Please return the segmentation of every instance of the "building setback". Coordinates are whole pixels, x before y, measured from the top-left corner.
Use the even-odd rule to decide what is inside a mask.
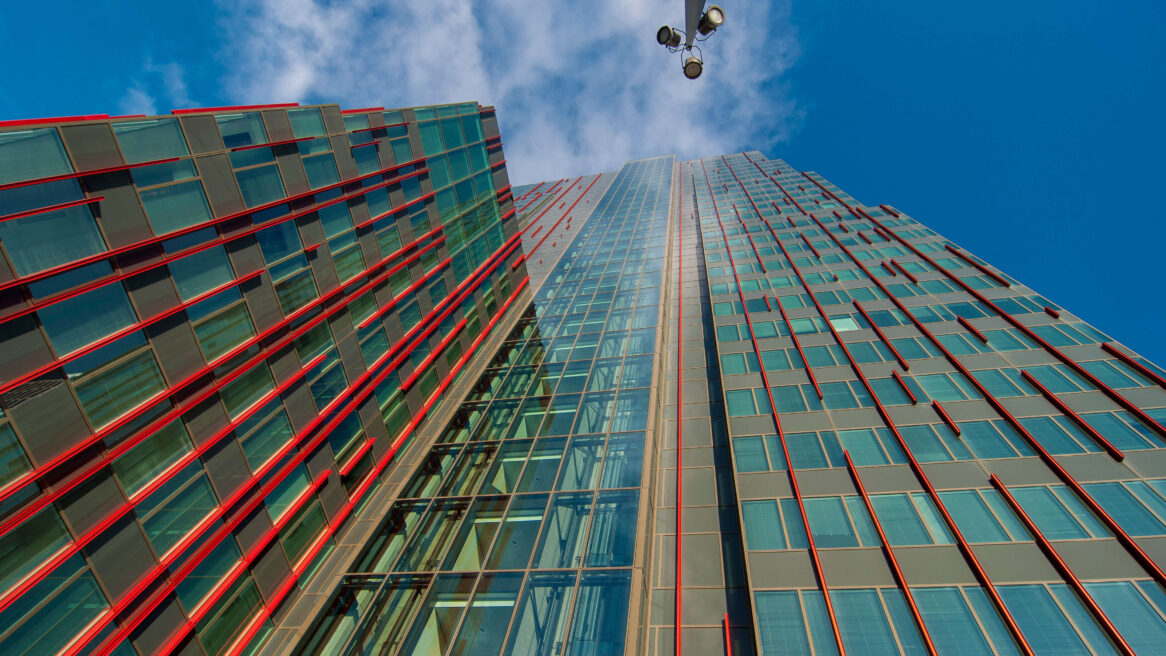
[[[0,651],[6,654],[629,654],[1166,654],[1166,372],[892,207],[863,205],[820,176],[752,152],[680,163],[673,155],[633,161],[612,172],[510,188],[493,109],[470,103],[392,111],[292,105],[177,111],[170,117],[83,117],[0,124],[0,501]]]

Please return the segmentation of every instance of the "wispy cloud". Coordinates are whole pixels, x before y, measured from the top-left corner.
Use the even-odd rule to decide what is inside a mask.
[[[338,102],[343,106],[402,106],[473,100],[497,106],[512,180],[522,182],[616,169],[624,160],[669,153],[688,158],[749,148],[769,149],[786,138],[801,112],[782,85],[782,75],[792,65],[798,51],[787,2],[734,4],[727,7],[728,22],[704,48],[705,76],[693,82],[682,78],[679,55],[670,55],[653,40],[661,23],[683,24],[683,3],[679,0],[589,0],[585,2],[532,2],[528,0],[429,0],[405,4],[379,1],[261,0],[251,4],[222,4],[225,35],[237,54],[223,54],[228,68],[227,92],[235,102]]]
[[[154,115],[159,113],[159,98],[162,102],[162,111],[172,108],[187,107],[194,104],[189,94],[185,80],[184,68],[175,62],[159,63],[148,57],[145,61],[134,85],[127,89],[118,102],[118,109],[123,114],[139,114]]]

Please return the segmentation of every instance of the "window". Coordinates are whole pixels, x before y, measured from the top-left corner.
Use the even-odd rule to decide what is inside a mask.
[[[95,428],[100,428],[141,404],[165,388],[165,383],[153,352],[147,345],[144,337],[139,330],[66,365],[65,372],[73,382],[74,389],[83,410]]]
[[[267,142],[267,135],[260,113],[256,112],[228,114],[220,114],[215,116],[225,147],[229,149],[265,143]]]
[[[979,394],[975,390],[958,372],[951,374],[940,374],[918,375],[913,377],[915,381],[925,392],[928,398],[942,402],[957,401],[979,398]]]
[[[1006,606],[1035,652],[1040,653],[1071,654],[1087,655],[1112,651],[1112,645],[1076,595],[1065,583],[1050,584],[1008,585],[999,586],[998,591]],[[1091,651],[1087,645],[1091,645],[1096,651]]]
[[[154,120],[113,123],[113,130],[126,161],[130,164],[185,156],[190,154],[177,119],[172,118]]]
[[[20,181],[36,179],[69,173],[73,170],[56,128],[39,128],[35,129],[11,131],[0,133],[0,185]]]
[[[777,654],[782,655],[811,656],[809,654],[838,654],[831,627],[831,623],[821,592],[816,590],[781,590],[777,591],[757,591],[754,597],[758,622],[758,631],[762,654],[769,656]]]
[[[138,191],[148,219],[155,233],[161,235],[202,223],[210,220],[212,215],[200,180],[196,179],[184,182]]]
[[[924,623],[939,653],[944,654],[1008,654],[1019,653],[1015,643],[983,589],[977,586],[953,587],[915,587],[912,591]]]
[[[107,247],[88,204],[58,210],[39,213],[0,222],[0,238],[17,275],[25,276],[104,251]],[[54,182],[13,188],[0,191],[0,215],[7,215],[85,198],[77,180],[62,180]],[[3,157],[3,140],[8,133],[0,134],[0,157]]]
[[[302,109],[290,109],[287,113],[295,137],[297,138],[321,136],[327,133],[319,108],[304,108]]]
[[[944,544],[953,544],[954,540],[930,498],[924,493],[870,495],[870,499],[890,546]]]
[[[1044,536],[1050,540],[1071,539],[1084,539],[1094,537],[1108,537],[1109,533],[1083,503],[1064,485],[1009,488],[1011,493]]]
[[[165,554],[182,540],[217,507],[218,501],[211,487],[200,461],[195,460],[142,500],[135,508],[149,541],[159,555]]]
[[[876,532],[862,500],[856,496],[846,497],[824,497],[803,499],[803,504],[816,548],[875,546],[879,544]]]
[[[115,282],[39,309],[37,313],[55,351],[60,355],[68,354],[137,322],[137,316],[131,304],[122,282]]]
[[[69,558],[39,582],[23,593],[19,599],[0,614],[0,626],[5,627],[4,644],[5,653],[18,654],[53,654],[62,652],[77,635],[74,630],[61,630],[61,627],[73,627],[78,630],[89,625],[109,608],[107,600],[87,567],[83,557],[78,554]]]
[[[1088,483],[1083,486],[1089,494],[1128,534],[1139,537],[1166,534],[1166,501],[1147,483],[1140,481],[1126,481],[1122,482]],[[1161,484],[1166,481],[1156,481]]]
[[[181,420],[174,420],[112,462],[112,467],[114,472],[126,491],[127,495],[132,496],[191,450],[192,446],[189,435]]]
[[[938,492],[940,499],[966,540],[971,543],[980,543],[1022,541],[1031,539],[1020,521],[995,489],[972,489],[970,490],[954,490]]]
[[[260,362],[247,372],[241,375],[223,387],[219,393],[225,407],[228,417],[235,419],[275,387],[268,365],[264,362]]]

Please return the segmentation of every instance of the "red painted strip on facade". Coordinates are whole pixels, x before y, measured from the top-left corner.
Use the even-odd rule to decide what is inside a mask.
[[[1043,308],[1045,313],[1052,317],[1056,319],[1060,319],[1060,313],[1049,306],[1046,306]]]
[[[554,223],[543,237],[531,248],[525,251],[526,256],[529,257],[539,248],[558,226],[570,213],[576,206],[581,201],[600,178],[602,174],[598,174],[587,186],[564,212],[562,216]]]
[[[953,433],[957,436],[961,435],[961,430],[958,425],[950,416],[942,406],[938,400],[931,400],[931,406]]]
[[[916,318],[905,307],[900,300],[888,293],[888,297],[912,322],[920,333],[927,337],[945,357],[977,390],[985,399],[1026,441],[1042,460],[1102,521],[1134,559],[1159,583],[1166,584],[1166,573],[1159,566],[1084,489],[1078,481],[1068,473],[1007,409],[999,400],[995,398],[939,340]],[[836,240],[840,248],[886,293],[886,289],[847,248]],[[944,270],[930,261],[938,270]]]
[[[781,316],[786,325],[794,345],[803,363],[809,379],[819,399],[823,399],[823,395],[817,381],[812,368],[788,317],[781,302],[779,297],[774,297]],[[758,356],[760,364],[760,352]]]
[[[682,565],[683,523],[683,353],[683,270],[684,263],[683,221],[678,221],[677,250],[677,356],[676,360],[677,392],[676,411],[677,435],[676,498],[675,520],[676,524],[675,554],[674,640],[675,656],[682,656],[682,597],[683,569]],[[682,215],[683,199],[683,192],[678,183],[677,216]]]
[[[998,283],[1006,287],[1012,286],[1009,281],[990,269],[976,261],[965,253],[949,244],[945,244],[945,248],[973,267],[986,275]]]
[[[386,109],[383,107],[370,107],[366,108],[361,108],[342,110],[339,112],[343,115],[361,113],[378,112],[382,112]]]
[[[887,337],[879,326],[875,323],[867,312],[858,301],[852,301],[853,306],[857,309],[867,323],[888,349],[893,355],[902,368],[906,371],[910,368],[908,361],[902,356]],[[894,371],[893,374],[898,375]]]
[[[936,507],[955,540],[966,562],[987,594],[1023,653],[1027,656],[1034,656],[1034,652],[1023,635],[986,572],[944,504],[922,467],[917,460],[888,412],[879,399],[862,370],[847,347],[838,336],[832,324],[828,324],[853,370],[874,402],[876,409],[896,440],[915,476]],[[848,248],[815,217],[811,217],[859,267],[888,297],[920,327],[921,323],[905,310],[898,299],[887,292],[886,288]],[[926,331],[920,329],[934,341],[938,341]]]
[[[274,142],[247,145],[231,148],[231,152],[243,151],[291,144],[314,139],[319,137],[305,137],[301,138],[296,138]]]
[[[919,282],[917,278],[912,274],[905,269],[902,265],[892,258],[890,262],[893,266],[913,283],[918,284]]]
[[[0,128],[27,126],[47,124],[101,120],[107,120],[111,117],[106,114],[96,114],[92,115],[86,115],[22,119],[8,120],[0,121]]]
[[[337,412],[333,421],[306,445],[301,447],[279,475],[267,477],[271,470],[257,472],[248,485],[252,486],[266,477],[268,484],[250,501],[245,509],[234,514],[234,520],[221,526],[216,537],[205,541],[200,551],[190,558],[185,566],[172,576],[168,585],[158,592],[153,600],[140,608],[130,622],[121,625],[121,629],[104,642],[97,654],[108,654],[124,636],[130,632],[163,601],[172,589],[210,553],[230,530],[245,518],[288,473],[304,459],[328,436],[332,429],[361,403],[393,369],[387,367],[369,386],[364,384],[373,378],[373,372],[390,358],[394,351],[390,351],[373,364],[360,379],[348,387],[348,391],[333,401],[331,405],[320,412],[314,421],[285,445],[268,463],[272,467],[279,462],[308,434],[314,431],[335,408],[347,401],[347,406],[343,411]],[[427,323],[439,324],[441,319],[433,320],[441,308],[440,304],[432,313],[399,342],[396,348],[404,347]],[[495,324],[529,280],[525,278],[475,343],[475,348]],[[451,302],[456,296],[460,301],[480,281],[473,274],[443,302]],[[381,472],[402,441],[402,437],[374,472]],[[181,640],[198,620],[194,620],[181,628],[174,640]],[[242,497],[244,489],[243,488],[231,499],[220,507],[228,507]],[[427,405],[402,436],[415,427],[428,409]],[[488,262],[479,267],[478,277],[483,277],[489,273]],[[448,385],[455,371],[438,389],[433,398]],[[363,392],[354,395],[353,390],[362,386],[366,386]],[[471,348],[463,357],[462,364],[475,349]],[[358,496],[347,507],[349,511],[359,500]],[[214,604],[208,599],[202,607],[210,608]],[[333,533],[343,519],[334,521]],[[494,263],[494,267],[501,263],[500,259]],[[143,589],[150,581],[142,583]],[[224,583],[224,591],[230,586]],[[497,258],[498,250],[491,259]],[[367,491],[367,485],[361,492]],[[277,604],[272,604],[270,608],[274,608]],[[254,407],[262,407],[261,403]]]
[[[1124,409],[1130,412],[1159,433],[1166,436],[1166,427],[1150,416],[1115,390],[1111,388],[1075,361],[1032,331],[1028,326],[1000,308],[964,281],[950,272],[896,233],[885,228],[882,228],[896,240],[903,244],[966,291],[971,296],[993,310],[999,316],[1080,375]],[[882,227],[876,219],[867,215],[868,220]]]
[[[272,104],[248,105],[202,108],[197,108],[175,109],[171,110],[171,114],[176,115],[217,112],[244,111],[298,107],[298,103],[276,103]]]
[[[723,623],[725,651],[726,656],[732,656],[732,647],[730,627],[728,614],[727,612],[724,614]]]
[[[905,393],[912,405],[918,405],[918,400],[910,388],[900,374],[896,371],[892,371],[892,376]]]
[[[796,472],[789,454],[781,424],[764,367],[759,367],[763,383],[770,406],[770,414],[781,444],[786,463],[786,470],[795,499],[798,505],[808,545],[808,549],[816,580],[823,596],[837,648],[841,656],[846,654],[828,585],[823,570],[798,483]],[[746,324],[750,333],[750,340],[759,363],[762,361],[761,353],[748,311],[745,307],[745,300],[734,262],[730,256],[729,261],[739,299],[742,305]],[[705,165],[702,159],[701,164],[717,221],[727,250],[729,249],[727,234],[720,218],[715,195],[712,190]]]
[[[203,378],[220,364],[240,355],[270,336],[278,333],[308,311],[335,299],[348,287],[361,280],[360,276],[320,297],[266,330],[211,361],[203,368],[162,392],[98,431],[68,451],[32,469],[0,490],[0,501],[5,500],[30,481],[47,475],[67,461],[70,455],[94,444],[133,421],[165,397],[179,394],[187,386]],[[114,456],[146,439],[183,413],[194,407],[265,359],[345,306],[341,304],[333,307],[284,336],[275,344],[261,350],[234,370],[218,379],[212,386],[199,392],[154,420],[130,439],[121,443],[117,449],[92,466],[88,474],[77,478],[82,480],[99,468],[111,462]],[[348,296],[356,297],[388,277],[387,272],[370,281]],[[13,518],[0,523],[0,535],[4,535],[14,527]],[[383,260],[381,264],[408,251],[418,243],[419,239]],[[50,501],[64,492],[56,488],[53,493],[48,493]],[[28,505],[40,503],[43,496]],[[378,266],[374,264],[365,274]],[[436,246],[436,241],[425,248]]]
[[[893,277],[897,277],[898,273],[885,261],[881,261],[880,265],[889,275]]]
[[[961,316],[957,316],[957,322],[967,330],[982,343],[987,344],[988,342],[988,338],[968,320]]]
[[[995,474],[990,474],[989,481],[1005,500],[1021,520],[1025,527],[1034,537],[1038,545],[1052,564],[1075,592],[1122,654],[1134,656],[1134,651],[1071,569],[1017,501]]]
[[[93,169],[49,176],[21,181],[12,182],[0,185],[0,191],[15,188],[89,176],[132,169],[177,161],[182,158],[175,157],[132,164],[126,164],[98,169]]]
[[[805,244],[818,259],[821,259],[821,255],[818,251],[812,244],[803,232],[798,232]]]
[[[94,204],[104,200],[104,196],[94,196],[35,209],[27,210],[6,215],[0,217],[0,222],[3,222],[65,209],[78,206]]]
[[[1103,436],[1051,391],[1041,383],[1026,370],[1021,370],[1021,375],[1024,380],[1035,389],[1047,400],[1070,419],[1117,461],[1124,461],[1124,453]]]
[[[0,290],[42,279],[65,272],[102,260],[153,245],[254,213],[316,193],[378,175],[382,175],[412,164],[423,162],[423,158],[411,162],[393,166],[367,175],[309,192],[304,193],[220,217],[159,236],[153,237],[72,261],[44,271],[1,283]],[[258,231],[302,216],[334,203],[362,196],[368,192],[428,171],[428,169],[419,169],[323,203],[300,209],[278,218],[253,227],[244,232],[237,232],[172,255],[170,259],[181,257],[199,250],[238,239]],[[395,212],[433,196],[430,194],[417,199],[404,206],[392,210]],[[103,284],[124,278],[114,275],[99,279]],[[23,312],[9,314],[0,321],[20,316]],[[144,267],[135,269],[135,273],[148,270]],[[367,224],[361,223],[357,228]]]
[[[1155,371],[1122,352],[1116,348],[1110,343],[1107,342],[1100,345],[1101,349],[1155,382],[1161,387],[1166,388],[1166,380]]]
[[[928,653],[932,656],[938,656],[938,652],[932,640],[914,599],[913,595],[878,517],[868,494],[848,451],[843,450],[848,471],[857,491],[865,506],[878,536],[883,554],[887,561],[894,579],[903,595],[914,622],[920,634]]]

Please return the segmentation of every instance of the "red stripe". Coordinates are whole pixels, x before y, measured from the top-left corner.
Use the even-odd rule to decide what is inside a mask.
[[[229,106],[202,108],[197,108],[175,109],[171,110],[171,114],[178,115],[200,113],[242,111],[285,108],[298,107],[298,103],[282,103],[251,105]]]

